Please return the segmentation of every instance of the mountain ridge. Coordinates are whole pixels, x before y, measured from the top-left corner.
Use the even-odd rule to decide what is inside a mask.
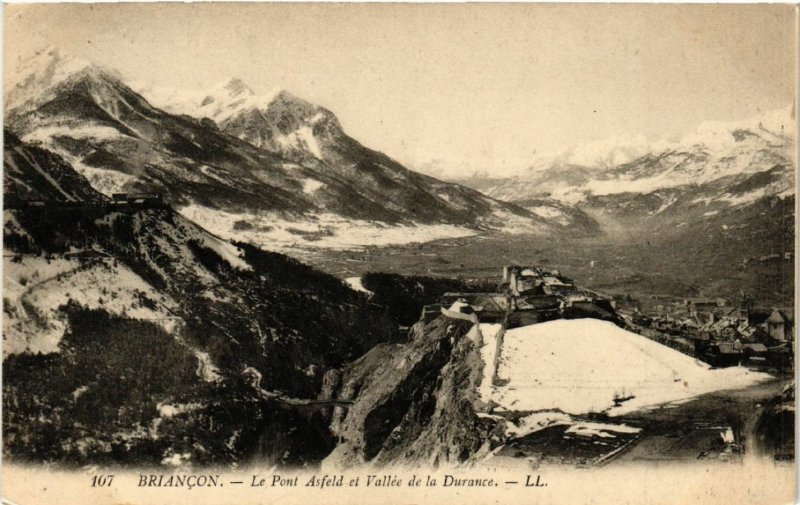
[[[517,199],[510,189],[515,185],[529,186],[521,189],[522,198],[536,196],[536,191],[570,202],[582,201],[589,195],[600,196],[631,192],[644,193],[657,190],[694,184],[709,183],[724,177],[768,170],[774,166],[789,163],[794,165],[795,131],[796,121],[793,108],[784,108],[742,121],[726,122],[708,121],[700,125],[695,132],[677,141],[616,140],[624,145],[609,147],[606,141],[600,141],[554,157],[549,160],[545,157],[528,170],[508,177],[482,177],[479,173],[467,178],[453,179],[484,191],[491,196],[510,201]],[[628,156],[613,156],[621,150],[626,151]],[[616,158],[614,162],[601,161]]]
[[[219,125],[213,118],[171,114],[154,106],[124,83],[119,76],[93,65],[74,64],[56,50],[44,54],[56,62],[47,64],[41,79],[26,80],[29,88],[38,83],[44,89],[6,112],[7,126],[24,141],[37,142],[64,157],[103,192],[155,191],[164,193],[167,200],[181,208],[199,206],[206,210],[196,214],[209,229],[226,213],[240,213],[251,228],[262,218],[279,223],[281,234],[291,233],[292,222],[320,219],[330,224],[340,218],[393,225],[441,225],[491,229],[520,228],[538,234],[571,228],[545,219],[517,206],[488,198],[476,191],[408,170],[386,155],[370,149],[346,135],[333,113],[283,91],[275,93],[264,111],[253,105],[262,103],[241,80],[230,80],[218,88],[223,98],[207,96],[200,101],[201,107],[214,108]],[[343,235],[343,227],[327,224],[324,234]],[[303,243],[315,242],[314,237],[300,233],[291,240]],[[217,232],[236,238],[239,230],[229,227]]]

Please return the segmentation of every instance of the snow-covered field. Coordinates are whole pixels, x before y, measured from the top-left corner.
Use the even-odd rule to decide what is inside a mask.
[[[302,249],[313,248],[349,250],[371,245],[380,246],[424,242],[438,239],[471,236],[477,233],[474,229],[452,225],[396,225],[345,218],[334,214],[319,214],[304,216],[295,220],[289,220],[277,214],[232,213],[196,205],[190,205],[180,209],[181,214],[220,237],[247,242],[272,250]]]
[[[602,412],[615,416],[696,397],[713,391],[746,387],[772,378],[769,374],[753,372],[741,367],[711,370],[709,366],[679,352],[618,327],[612,323],[591,319],[558,320],[509,330],[505,333],[498,370],[499,386],[493,385],[485,379],[480,392],[484,401],[491,400],[500,405],[494,411],[548,411],[565,422],[563,414],[577,415]],[[615,407],[614,400],[621,397],[631,397]],[[546,419],[532,419],[530,424],[549,423]],[[486,339],[485,351],[488,356],[491,343]]]
[[[181,214],[216,235],[226,239],[247,242],[271,250],[280,251],[324,249],[357,250],[367,246],[386,246],[428,242],[436,240],[458,238],[478,235],[481,230],[492,230],[496,232],[512,234],[531,234],[544,233],[547,229],[544,224],[533,219],[513,214],[497,205],[491,215],[478,219],[476,224],[480,229],[450,224],[396,224],[347,218],[331,213],[312,213],[295,216],[288,216],[278,213],[235,213],[192,204],[178,209]],[[307,190],[312,191],[318,188],[307,179]]]

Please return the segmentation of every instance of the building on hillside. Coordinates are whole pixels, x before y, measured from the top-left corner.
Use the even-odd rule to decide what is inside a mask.
[[[716,311],[727,306],[728,301],[722,298],[684,298],[683,304],[689,312],[690,314],[694,316],[701,312],[712,312]]]
[[[766,331],[769,337],[774,340],[781,341],[793,340],[792,335],[792,326],[793,321],[792,318],[782,311],[774,308],[765,321]]]
[[[707,352],[704,360],[713,366],[722,367],[735,366],[740,364],[743,358],[741,350],[737,348],[734,342],[724,341],[717,341],[709,344],[707,348]]]
[[[545,294],[549,295],[565,297],[571,294],[576,292],[575,286],[566,285],[562,285],[552,284],[543,286],[543,290]]]
[[[510,292],[513,296],[530,295],[553,294],[563,294],[575,290],[575,285],[573,281],[561,275],[557,269],[550,272],[546,271],[539,267],[523,266],[515,266],[505,266],[503,269],[503,277],[502,286],[507,284]]]
[[[746,323],[743,323],[736,329],[741,339],[746,342],[764,342],[767,340],[768,336],[765,329],[761,326],[751,326]]]
[[[477,313],[480,322],[491,323],[501,322],[508,313],[510,304],[508,296],[500,294],[487,294],[484,296],[478,297],[476,301],[482,309]]]
[[[536,267],[515,266],[504,266],[503,271],[503,283],[508,283],[511,292],[515,297],[525,293],[529,293],[533,294],[541,291],[543,282],[541,278],[542,274],[541,270]]]
[[[511,310],[508,321],[508,328],[513,328],[556,319],[561,316],[562,301],[559,297],[553,296],[524,296],[511,299]]]
[[[503,320],[508,311],[510,303],[507,295],[500,293],[463,293],[449,292],[441,296],[440,305],[446,307],[450,307],[456,302],[461,301],[469,305],[477,316],[480,322],[499,322]]]
[[[544,282],[538,275],[531,275],[532,271],[528,270],[524,270],[520,275],[515,278],[514,290],[515,294],[519,296],[524,295],[532,294],[532,295],[544,293]]]
[[[747,343],[741,345],[741,350],[744,358],[751,364],[766,364],[767,347],[763,344],[759,343]]]

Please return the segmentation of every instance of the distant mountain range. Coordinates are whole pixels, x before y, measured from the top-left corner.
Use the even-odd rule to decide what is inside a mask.
[[[717,216],[733,209],[750,206],[765,199],[793,199],[795,192],[795,115],[787,109],[774,112],[755,119],[733,123],[705,123],[693,134],[678,142],[658,142],[627,149],[626,155],[593,153],[598,164],[591,166],[570,163],[574,156],[555,160],[552,165],[508,178],[477,176],[457,181],[496,198],[521,205],[533,198],[546,198],[575,205],[599,221],[607,232],[633,229],[644,232],[670,232],[700,220],[719,220]],[[614,163],[608,160],[629,158],[626,162]]]
[[[383,154],[366,148],[346,134],[333,113],[284,91],[261,97],[236,78],[203,93],[142,86],[138,94],[116,73],[78,59],[63,56],[53,47],[30,58],[6,83],[6,125],[17,137],[62,155],[102,193],[145,191],[159,191],[186,215],[219,234],[274,246],[292,243],[326,245],[343,236],[380,235],[385,228],[402,229],[402,240],[474,233],[481,228],[537,233],[590,232],[568,214],[555,221],[512,204],[495,200],[469,188],[413,172]]]

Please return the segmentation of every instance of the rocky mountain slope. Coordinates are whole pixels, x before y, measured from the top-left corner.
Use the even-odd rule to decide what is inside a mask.
[[[402,227],[407,241],[419,226],[423,233],[464,234],[473,228],[522,229],[539,234],[564,229],[563,222],[553,222],[512,204],[488,198],[474,190],[413,172],[381,153],[368,149],[345,134],[333,113],[283,91],[261,98],[239,81],[233,79],[192,103],[192,93],[176,93],[191,103],[178,106],[166,100],[162,105],[172,113],[161,109],[130,88],[116,73],[60,54],[57,49],[48,49],[21,66],[21,70],[7,79],[6,124],[20,138],[62,155],[102,193],[141,191],[161,192],[172,203],[205,227],[227,237],[254,239],[243,232],[257,228],[262,242],[327,244],[323,237],[350,235],[366,236],[369,228]]]
[[[235,463],[256,457],[271,464],[301,464],[319,459],[330,450],[327,425],[318,411],[297,409],[280,398],[317,398],[326,370],[341,367],[377,344],[395,339],[397,326],[388,313],[336,279],[281,255],[219,239],[164,205],[112,204],[88,188],[88,183],[62,159],[6,135],[13,147],[5,151],[5,202],[47,199],[46,205],[22,204],[4,209],[3,427],[5,455],[11,459],[68,463],[101,462],[135,464]]]
[[[93,189],[86,179],[75,172],[72,168],[62,157],[49,151],[33,145],[23,143],[18,137],[6,130],[4,134],[4,194],[15,200],[6,202],[12,204],[19,201],[34,200],[100,202],[105,200],[105,196]]]
[[[346,135],[334,114],[325,108],[312,104],[283,90],[276,90],[267,95],[258,95],[240,79],[232,78],[206,91],[198,90],[188,91],[148,85],[134,84],[138,92],[156,106],[168,112],[198,118],[210,118],[223,131],[269,151],[280,153],[287,157],[301,160],[316,159],[335,159],[337,150],[345,157],[350,150],[365,149]]]

